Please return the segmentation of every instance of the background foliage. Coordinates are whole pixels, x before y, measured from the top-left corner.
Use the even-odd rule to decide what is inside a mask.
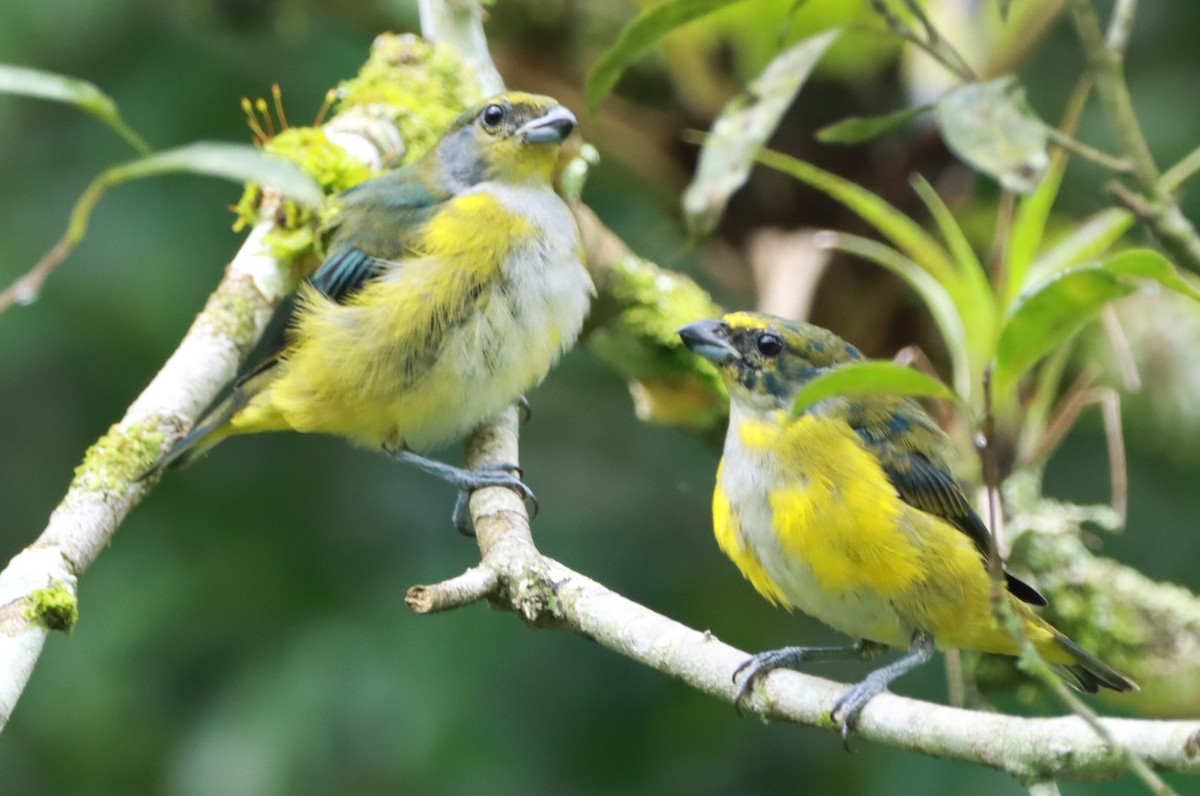
[[[82,621],[69,639],[55,635],[0,746],[0,794],[587,793],[894,792],[897,783],[931,794],[1022,792],[1007,776],[864,745],[846,756],[834,735],[740,718],[727,706],[567,635],[531,632],[480,607],[431,618],[412,617],[402,604],[406,587],[461,571],[477,554],[447,523],[451,490],[335,440],[284,435],[233,441],[191,470],[171,475],[124,525],[116,542],[82,581]],[[36,535],[86,447],[114,420],[172,349],[242,238],[229,230],[238,187],[190,177],[168,177],[119,187],[100,204],[87,239],[34,305],[0,314],[0,556],[6,560]],[[813,622],[769,609],[721,557],[711,539],[708,505],[715,455],[694,439],[636,421],[623,382],[578,350],[531,397],[535,417],[523,430],[523,462],[543,506],[534,528],[542,550],[638,601],[749,650],[833,637]],[[279,0],[95,0],[86,4],[10,3],[0,9],[0,60],[86,77],[115,98],[126,120],[158,149],[202,139],[248,140],[238,101],[281,84],[288,115],[301,124],[313,116],[330,86],[357,71],[375,32],[414,27],[416,10],[399,1],[357,5]],[[639,253],[699,278],[729,307],[756,301],[743,245],[760,225],[822,225],[863,232],[843,210],[817,193],[762,168],[733,201],[715,244],[687,249],[676,203],[696,158],[679,131],[708,127],[719,108],[779,47],[778,25],[792,2],[753,2],[678,32],[619,84],[618,94],[582,126],[605,158],[587,186],[588,203]],[[858,30],[835,45],[771,144],[865,185],[915,216],[921,213],[907,176],[918,169],[946,193],[975,240],[987,240],[996,202],[995,188],[958,167],[932,131],[918,123],[863,149],[817,144],[812,132],[843,117],[893,111],[934,88],[884,37]],[[1171,375],[1199,339],[1193,310],[1130,412],[1130,530],[1103,540],[1104,552],[1157,578],[1199,588],[1200,550],[1191,540],[1199,501],[1196,418],[1162,396],[1196,396]],[[0,282],[16,278],[58,238],[71,205],[93,175],[131,155],[126,143],[96,121],[62,106],[0,96]],[[554,94],[584,115],[583,74],[637,8],[620,3],[508,1],[494,5],[488,34],[509,85]],[[1200,6],[1175,0],[1142,5],[1127,57],[1133,93],[1153,149],[1169,164],[1194,146],[1200,108],[1185,102],[1200,64],[1192,41]],[[818,290],[813,317],[879,356],[918,340],[939,358],[932,324],[900,284],[870,265],[838,261]],[[1033,106],[1045,119],[1057,119],[1083,60],[1068,24],[1059,19],[1019,70]],[[1099,424],[1087,423],[1049,464],[1047,494],[1088,502],[1108,498]],[[1064,226],[1102,207],[1100,170],[1073,162],[1054,223]],[[795,40],[859,4],[813,0],[790,24]],[[901,692],[944,701],[944,676],[933,666],[905,680]],[[1106,146],[1110,135],[1093,108],[1083,116],[1081,138]],[[1138,792],[1134,782],[1062,786],[1065,794]],[[1002,708],[1038,710],[997,693]],[[849,680],[863,673],[847,669],[819,670]],[[1194,196],[1184,210],[1200,219]]]

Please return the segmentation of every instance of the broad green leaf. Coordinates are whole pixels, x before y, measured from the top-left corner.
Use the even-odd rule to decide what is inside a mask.
[[[861,395],[894,394],[940,398],[957,402],[957,397],[951,389],[941,381],[918,370],[889,361],[858,361],[845,364],[821,374],[806,384],[796,396],[790,414],[795,417],[822,400],[841,395]]]
[[[793,177],[825,193],[860,216],[886,237],[902,252],[931,274],[955,298],[956,304],[964,297],[962,279],[948,253],[917,223],[875,194],[856,184],[804,161],[770,150],[762,150],[758,156],[759,162]]]
[[[1082,222],[1077,222],[1069,231],[1047,248],[1029,267],[1025,281],[1031,284],[1042,282],[1059,271],[1099,258],[1121,239],[1134,223],[1135,219],[1130,212],[1118,208],[1107,208],[1096,213]]]
[[[1173,263],[1156,250],[1142,248],[1123,251],[1103,261],[1103,267],[1112,273],[1152,280],[1161,284],[1196,301],[1200,301],[1200,292],[1194,284],[1186,280],[1177,270]]]
[[[666,0],[643,11],[622,30],[613,46],[603,54],[587,78],[585,92],[588,105],[593,112],[611,91],[625,70],[669,32],[690,22],[742,0]]]
[[[1070,338],[1108,303],[1133,291],[1135,287],[1101,264],[1092,264],[1062,272],[1033,287],[1019,298],[1002,329],[997,345],[995,379],[997,392],[1006,393],[1014,387],[1018,379],[1047,354]]]
[[[302,206],[317,207],[324,199],[318,182],[291,161],[265,153],[249,145],[211,142],[201,142],[150,155],[106,170],[88,186],[73,208],[66,233],[30,272],[0,294],[0,312],[15,303],[29,304],[36,300],[41,285],[52,270],[65,259],[86,234],[92,211],[108,189],[131,180],[171,173],[191,173],[219,177],[238,182],[252,182],[271,186]]]
[[[704,236],[716,226],[731,195],[744,184],[759,150],[770,136],[819,59],[834,42],[841,31],[833,30],[810,38],[776,56],[742,94],[730,101],[714,124],[711,133],[705,140],[695,177],[684,193],[682,202],[686,222],[693,235]]]
[[[816,134],[817,140],[825,143],[851,145],[871,140],[907,123],[930,110],[932,106],[922,105],[887,114],[868,117],[848,117],[818,130]]]
[[[1055,150],[1047,170],[1032,193],[1022,199],[1018,205],[1004,250],[1004,287],[1002,294],[1003,306],[1007,307],[1025,286],[1030,267],[1042,246],[1047,222],[1057,197],[1069,159],[1069,153],[1061,147]],[[1064,134],[1074,135],[1091,89],[1091,80],[1082,80],[1072,95],[1058,127]]]
[[[856,235],[833,232],[821,232],[816,239],[817,245],[836,249],[877,264],[903,279],[924,302],[939,330],[950,357],[955,389],[962,396],[969,396],[972,385],[972,378],[964,320],[947,290],[924,269],[907,257],[883,243]]]
[[[1023,100],[1023,92],[1017,87],[1016,78],[1010,75],[985,83],[968,83],[950,90],[939,99],[935,106],[935,115],[947,145],[959,157],[975,169],[993,176],[1005,187],[1018,193],[1026,194],[1032,191],[1048,166],[1047,135],[1041,121],[1028,111]]]
[[[15,94],[74,105],[100,119],[113,129],[142,154],[149,153],[150,147],[122,119],[113,100],[89,82],[46,71],[11,65],[0,64],[0,93]]]

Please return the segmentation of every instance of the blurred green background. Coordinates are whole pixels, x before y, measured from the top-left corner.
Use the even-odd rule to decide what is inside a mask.
[[[436,617],[414,617],[402,603],[407,587],[452,576],[477,560],[477,549],[447,521],[454,494],[438,482],[330,438],[281,435],[233,440],[191,470],[170,474],[129,520],[81,583],[81,620],[71,637],[53,636],[0,746],[0,795],[164,794],[829,793],[1019,794],[1025,791],[1006,775],[857,742],[848,755],[834,734],[740,717],[730,707],[569,634],[532,631],[482,605]],[[230,231],[237,186],[190,176],[122,185],[101,202],[88,237],[33,304],[0,314],[0,561],[35,539],[89,444],[117,419],[176,344],[242,239]],[[633,599],[748,650],[831,639],[830,630],[769,608],[720,555],[711,537],[708,505],[716,456],[689,436],[637,422],[624,383],[578,349],[531,395],[533,418],[522,431],[523,464],[543,506],[534,529],[542,550]],[[239,98],[266,96],[277,81],[293,122],[311,120],[329,87],[356,72],[379,31],[414,29],[417,12],[400,1],[353,4],[283,0],[91,0],[0,5],[0,60],[86,77],[114,97],[128,122],[159,149],[201,139],[248,140]],[[677,193],[695,158],[678,131],[709,124],[706,105],[669,76],[682,62],[669,54],[641,63],[598,119],[583,117],[583,130],[605,156],[585,194],[604,220],[640,254],[692,274],[731,307],[755,302],[739,244],[754,226],[845,223],[820,197],[761,175],[732,208],[719,243],[704,251],[687,249],[677,221]],[[0,96],[0,281],[8,283],[35,262],[62,232],[70,207],[91,177],[133,153],[100,123],[62,106]],[[1195,543],[1200,458],[1134,407],[1129,531],[1104,540],[1104,552],[1160,578],[1200,589],[1200,550]],[[954,168],[920,129],[874,147],[849,150],[811,144],[811,130],[842,115],[894,109],[913,88],[881,39],[878,55],[821,72],[804,93],[776,142],[843,174],[904,182],[908,170]],[[488,27],[501,69],[513,86],[554,92],[577,109],[584,71],[635,9],[626,3],[500,1]],[[1143,4],[1128,58],[1135,97],[1155,150],[1169,163],[1198,142],[1200,106],[1193,102],[1200,3]],[[883,355],[928,332],[903,290],[870,268],[846,265],[825,280],[814,316]],[[1089,417],[1050,466],[1048,494],[1096,502],[1109,494],[1100,426]],[[1060,19],[1020,71],[1042,116],[1055,119],[1081,61],[1070,28]],[[1069,175],[1064,210],[1079,217],[1100,207],[1098,174],[1080,167]],[[732,85],[754,51],[733,39],[714,46],[705,58]],[[945,678],[939,663],[904,679],[900,692],[944,702]],[[1067,796],[1143,792],[1129,776],[1109,784],[1063,784]],[[1108,131],[1089,113],[1083,137],[1104,144]],[[849,680],[866,670],[817,666],[813,671]],[[995,199],[977,185],[980,208]],[[757,34],[774,47],[775,27]],[[1009,710],[1031,710],[998,696]]]

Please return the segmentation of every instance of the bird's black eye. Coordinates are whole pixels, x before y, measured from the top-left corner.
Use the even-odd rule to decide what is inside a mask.
[[[495,128],[504,120],[506,113],[504,107],[498,104],[490,104],[484,110],[480,117],[484,126],[490,128]]]
[[[769,332],[764,332],[757,337],[756,344],[758,351],[763,355],[769,357],[773,357],[779,354],[783,349],[784,345],[782,339],[776,334]]]

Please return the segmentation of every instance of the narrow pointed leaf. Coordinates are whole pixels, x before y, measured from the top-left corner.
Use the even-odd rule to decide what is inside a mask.
[[[939,398],[954,401],[958,400],[956,394],[941,381],[918,370],[892,362],[871,360],[849,363],[828,371],[808,382],[796,396],[791,411],[794,418],[818,402],[832,397],[844,395],[893,394]]]
[[[1077,223],[1066,233],[1047,248],[1029,267],[1025,281],[1031,284],[1043,281],[1055,273],[1100,257],[1125,235],[1135,222],[1134,216],[1126,210],[1115,208],[1106,208],[1096,213],[1081,223]]]
[[[630,22],[621,32],[615,44],[603,54],[588,76],[585,91],[588,106],[593,112],[608,95],[628,66],[649,50],[665,35],[675,29],[706,15],[743,0],[666,0],[645,10]]]
[[[904,280],[925,304],[938,328],[950,357],[955,389],[963,396],[969,395],[972,382],[967,337],[963,318],[949,293],[934,277],[909,258],[887,245],[871,239],[845,233],[821,232],[818,241],[819,245],[831,247],[879,265]]]
[[[759,151],[776,127],[815,65],[841,32],[834,30],[810,38],[776,56],[740,95],[727,104],[705,141],[695,176],[683,195],[683,210],[688,227],[694,235],[705,235],[714,228],[722,215],[730,196],[743,185]]]
[[[1091,264],[1060,273],[1037,285],[1019,299],[1000,333],[996,351],[995,381],[998,393],[1006,393],[1014,387],[1018,379],[1051,351],[1068,340],[1109,302],[1133,292],[1135,286],[1101,264]]]
[[[935,115],[947,145],[956,155],[973,168],[994,177],[1005,187],[1022,194],[1031,193],[1049,164],[1048,139],[1042,123],[1027,110],[1013,75],[984,83],[969,83],[950,90],[939,99],[935,106]]]
[[[906,215],[874,193],[852,182],[804,161],[770,150],[762,150],[758,156],[759,162],[793,177],[825,193],[860,216],[891,241],[897,248],[927,271],[945,287],[957,301],[962,295],[962,279],[949,255],[928,232]]]
[[[853,145],[869,141],[905,124],[930,110],[932,106],[922,105],[883,115],[867,117],[848,117],[825,127],[817,131],[816,138],[823,143]]]
[[[995,298],[988,275],[962,229],[947,206],[934,189],[921,175],[917,174],[911,180],[914,190],[926,205],[951,253],[961,274],[966,303],[959,309],[968,347],[980,365],[990,358],[998,319]]]
[[[71,104],[97,117],[106,123],[141,153],[148,153],[149,147],[122,119],[113,100],[90,82],[46,71],[0,63],[0,92]]]
[[[1004,269],[1005,286],[1002,299],[1006,307],[1024,288],[1038,250],[1042,249],[1046,226],[1057,197],[1069,160],[1069,151],[1058,147],[1051,158],[1048,168],[1033,191],[1019,201],[1007,243],[1004,247],[1005,258]],[[1074,135],[1091,89],[1091,81],[1084,80],[1074,91],[1058,128],[1067,135]]]

